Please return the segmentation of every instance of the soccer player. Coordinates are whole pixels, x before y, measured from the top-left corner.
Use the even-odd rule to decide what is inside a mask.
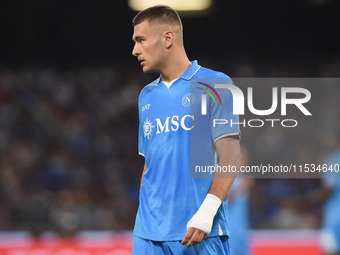
[[[234,123],[238,123],[238,117],[233,114],[233,102],[231,92],[227,89],[221,89],[215,94],[219,96],[221,104],[216,106],[216,102],[210,95],[206,101],[207,114],[202,114],[198,93],[213,87],[212,83],[197,83],[202,89],[190,89],[190,82],[197,78],[225,79],[231,85],[231,80],[227,75],[201,67],[196,61],[189,62],[183,44],[182,24],[177,12],[168,6],[157,5],[140,12],[133,19],[134,30],[133,39],[135,43],[132,54],[137,57],[144,73],[155,72],[161,74],[158,79],[143,88],[139,97],[139,153],[146,158],[141,180],[139,206],[135,222],[132,254],[229,254],[227,211],[227,195],[235,177],[225,178],[190,178],[190,163],[198,161],[211,166],[219,161],[219,166],[233,166],[238,169],[240,165],[240,150],[239,139],[240,133],[238,125],[220,125],[214,127],[212,119],[228,119]]]
[[[340,209],[340,174],[339,170],[340,162],[340,130],[339,128],[328,138],[327,145],[333,152],[325,159],[325,164],[329,170],[324,175],[322,182],[322,187],[318,190],[310,194],[308,200],[310,206],[319,202],[323,202],[323,219],[321,241],[324,250],[327,255],[340,255],[340,217],[339,213]]]
[[[323,218],[321,236],[321,245],[326,255],[340,255],[340,177],[339,169],[340,163],[340,129],[327,141],[329,147],[333,152],[329,155],[325,161],[325,166],[327,166],[327,172],[323,172],[323,177],[321,187],[309,192],[301,197],[294,200],[290,203],[292,208],[303,211],[313,206],[323,204]]]
[[[332,178],[327,178],[327,177],[323,179],[323,186],[320,192],[321,196],[327,200],[324,205],[323,218],[323,225],[322,244],[325,251],[328,255],[340,255],[340,214],[339,216],[340,208],[340,183],[339,172],[333,174],[335,175],[330,174]],[[338,166],[340,166],[340,148],[339,148],[329,156],[326,161],[328,168],[332,167],[334,171],[339,170]]]

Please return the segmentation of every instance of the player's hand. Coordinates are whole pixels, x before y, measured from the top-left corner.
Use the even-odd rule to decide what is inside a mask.
[[[212,194],[208,194],[198,210],[189,221],[187,224],[187,231],[181,243],[182,245],[186,245],[187,249],[191,246],[199,243],[211,233],[214,218],[220,205],[222,201],[216,196]]]
[[[181,242],[182,245],[186,245],[187,248],[191,247],[192,245],[196,245],[200,243],[201,241],[207,237],[207,234],[201,230],[191,227],[187,230],[187,231],[182,241]]]

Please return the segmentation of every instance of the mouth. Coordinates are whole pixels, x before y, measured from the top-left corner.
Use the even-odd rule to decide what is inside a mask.
[[[144,59],[138,59],[138,61],[139,61],[141,66],[143,66],[145,61]]]

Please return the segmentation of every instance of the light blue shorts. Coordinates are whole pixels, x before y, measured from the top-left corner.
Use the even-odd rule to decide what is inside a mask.
[[[229,242],[227,236],[214,237],[210,237],[205,239],[200,243],[192,246],[188,248],[181,244],[181,241],[168,241],[164,242],[160,241],[153,241],[133,236],[133,244],[132,255],[216,255],[230,255]]]
[[[322,229],[321,236],[321,243],[325,253],[334,254],[340,254],[340,225],[335,225],[333,226],[328,226]]]

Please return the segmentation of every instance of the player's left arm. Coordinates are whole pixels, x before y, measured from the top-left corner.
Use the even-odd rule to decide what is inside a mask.
[[[206,198],[199,209],[189,222],[188,225],[188,229],[181,243],[187,247],[200,243],[211,231],[213,220],[221,204],[224,200],[228,193],[237,173],[223,173],[215,173],[215,175],[211,186]],[[238,137],[227,137],[217,140],[215,144],[220,158],[219,166],[236,166],[236,170],[240,168],[241,162],[241,151]]]
[[[219,166],[223,167],[224,166],[235,166],[237,170],[240,168],[241,162],[241,152],[239,140],[238,136],[233,136],[231,137],[227,137],[217,140],[215,144],[220,158]],[[216,172],[211,186],[208,194],[212,194],[218,197],[222,202],[226,197],[236,176],[237,172],[233,173],[234,172]]]

